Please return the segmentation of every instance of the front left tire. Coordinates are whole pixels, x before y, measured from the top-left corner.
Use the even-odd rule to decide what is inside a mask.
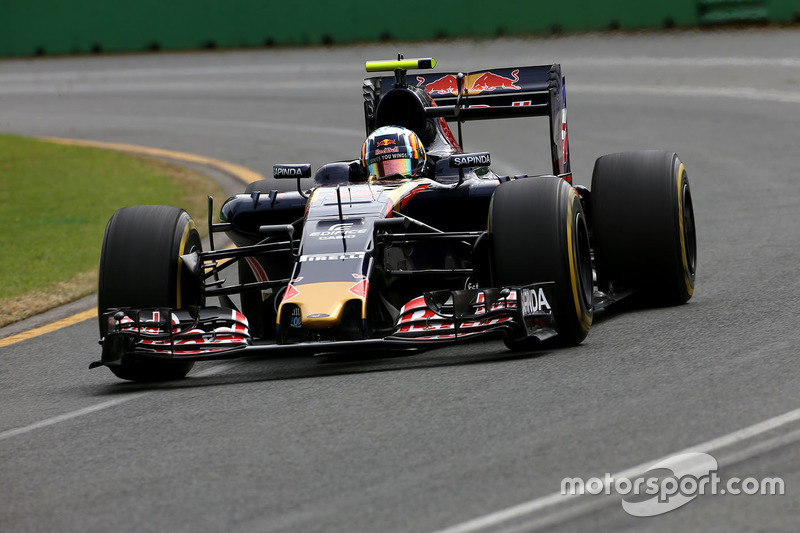
[[[489,211],[489,240],[491,280],[494,287],[518,286],[538,282],[555,281],[556,303],[554,311],[558,338],[563,345],[579,345],[588,334],[593,318],[593,285],[591,256],[588,230],[580,199],[575,189],[563,179],[553,176],[518,179],[499,185],[493,195]],[[510,349],[526,349],[532,346],[528,339],[505,342]]]
[[[98,304],[99,315],[111,308],[147,308],[162,307],[176,309],[203,305],[202,290],[197,281],[184,273],[180,256],[202,250],[199,234],[191,217],[182,209],[166,206],[146,205],[121,208],[112,216],[107,226],[102,244],[99,275]],[[194,362],[133,359],[123,355],[119,365],[109,365],[110,370],[119,378],[134,381],[161,381],[184,378],[193,366]]]

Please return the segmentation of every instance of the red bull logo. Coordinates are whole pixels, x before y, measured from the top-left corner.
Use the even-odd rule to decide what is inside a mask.
[[[466,76],[465,81],[466,95],[476,95],[485,92],[492,92],[498,90],[521,90],[522,88],[516,84],[519,80],[519,68],[510,73],[512,77],[507,77],[491,72],[486,72],[470,74]],[[457,79],[455,75],[446,75],[426,84],[424,77],[417,76],[418,86],[424,87],[427,92],[433,96],[454,95],[458,95],[458,90]]]
[[[469,86],[468,94],[478,94],[484,92],[491,92],[497,90],[521,90],[521,87],[515,84],[519,79],[519,69],[511,71],[511,77],[509,78],[490,72],[486,72],[478,75],[477,79]]]
[[[377,155],[380,155],[390,153],[398,153],[400,149],[397,147],[387,147],[389,148],[381,149],[376,149],[374,153]],[[372,159],[369,160],[372,161]]]
[[[387,138],[384,139],[376,143],[378,147],[379,146],[384,147],[390,145],[395,145],[396,143],[394,140]]]
[[[445,95],[449,94],[456,95],[458,94],[458,88],[456,76],[452,75],[445,75],[445,76],[424,85],[426,91],[432,95]],[[426,78],[419,76],[417,77],[418,85],[416,86],[423,86]]]

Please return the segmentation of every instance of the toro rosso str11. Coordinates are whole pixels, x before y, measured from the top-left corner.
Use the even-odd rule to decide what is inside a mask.
[[[549,338],[563,345],[577,345],[587,336],[595,311],[634,292],[661,304],[684,304],[694,291],[696,246],[692,201],[686,169],[676,154],[662,151],[626,152],[602,156],[595,163],[591,188],[572,185],[564,78],[559,65],[504,68],[467,73],[407,74],[435,67],[434,59],[367,62],[367,72],[393,72],[363,80],[366,139],[361,160],[333,162],[315,170],[313,187],[303,191],[300,178],[312,178],[310,164],[275,164],[274,179],[297,179],[297,192],[278,192],[272,180],[257,181],[221,205],[220,223],[212,224],[213,200],[209,198],[210,250],[203,250],[194,221],[181,209],[164,206],[134,206],[121,209],[109,220],[102,246],[98,297],[102,357],[91,366],[106,366],[121,378],[140,382],[185,377],[195,361],[275,353],[319,354],[364,351],[378,356],[389,350],[416,350],[491,336],[501,337],[509,349],[528,349]],[[548,116],[552,174],[537,176],[495,174],[489,152],[463,153],[460,128],[463,121]],[[213,235],[225,232],[237,247],[215,250]],[[227,281],[234,268],[239,281]]]

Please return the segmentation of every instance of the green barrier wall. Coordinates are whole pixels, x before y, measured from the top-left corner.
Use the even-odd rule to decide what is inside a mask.
[[[317,2],[309,0],[291,5],[287,1],[252,0],[0,0],[0,56],[23,56],[104,52],[252,47],[275,45],[308,45],[395,40],[401,41],[461,37],[490,38],[505,35],[539,35],[586,30],[686,27],[703,23],[703,15],[713,22],[761,20],[765,17],[778,23],[800,20],[800,0],[672,0],[666,3],[637,0],[527,0],[486,1],[482,0],[462,0],[456,4],[450,2],[406,1],[401,11],[392,3],[365,2],[361,0],[339,0],[335,2]]]
[[[770,0],[766,2],[768,11],[768,17],[771,22],[786,23],[796,23],[800,22],[800,0]]]

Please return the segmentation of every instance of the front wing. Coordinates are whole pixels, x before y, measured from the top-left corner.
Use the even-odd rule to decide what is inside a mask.
[[[281,355],[312,352],[318,354],[396,350],[418,350],[490,336],[500,336],[507,339],[535,338],[541,341],[555,336],[555,298],[553,281],[525,286],[499,289],[475,289],[429,292],[407,303],[401,310],[391,334],[381,338],[359,340],[307,342],[284,344],[268,343],[251,338],[247,319],[238,311],[221,307],[210,307],[187,310],[176,310],[165,308],[135,309],[112,309],[102,314],[103,331],[101,360],[92,363],[89,367],[121,365],[123,358],[194,361],[224,359],[255,355]]]

